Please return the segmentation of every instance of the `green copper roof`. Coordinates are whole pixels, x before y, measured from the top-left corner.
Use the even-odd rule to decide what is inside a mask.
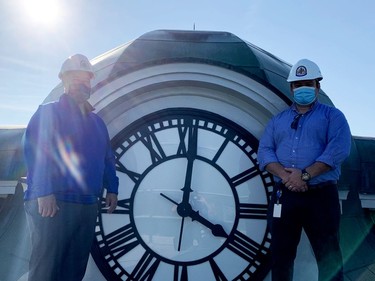
[[[243,74],[250,77],[268,87],[288,103],[291,103],[290,98],[290,91],[289,84],[286,80],[291,66],[277,57],[254,45],[245,41],[234,35],[228,32],[198,31],[157,30],[146,33],[124,47],[115,64],[110,75],[114,79],[127,73],[149,66],[177,62],[204,63],[224,67]],[[333,104],[322,90],[320,100],[326,104]]]

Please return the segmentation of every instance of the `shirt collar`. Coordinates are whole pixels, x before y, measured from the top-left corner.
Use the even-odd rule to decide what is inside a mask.
[[[80,111],[78,104],[76,103],[72,97],[65,93],[60,97],[60,101],[65,105],[75,110]],[[86,115],[95,110],[95,108],[87,101],[86,100],[83,106],[84,106],[84,114]]]
[[[312,111],[318,106],[319,102],[318,100],[317,100],[313,102],[309,109],[306,113]],[[294,102],[291,107],[291,110],[294,111],[299,114],[298,110],[296,106],[296,103]]]

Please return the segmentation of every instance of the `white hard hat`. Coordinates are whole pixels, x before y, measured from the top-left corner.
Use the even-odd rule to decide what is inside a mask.
[[[61,80],[63,75],[63,74],[70,71],[82,71],[89,72],[91,75],[91,79],[94,75],[94,74],[92,66],[87,57],[81,54],[76,54],[72,56],[71,56],[67,59],[65,61],[62,65],[61,69],[58,76]]]
[[[319,68],[315,63],[307,59],[301,59],[291,68],[287,81],[287,82],[291,82],[305,80],[313,80],[317,79],[319,81],[323,79],[323,77]]]

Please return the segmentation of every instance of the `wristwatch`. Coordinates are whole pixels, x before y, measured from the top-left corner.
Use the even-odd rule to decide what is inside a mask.
[[[304,169],[302,170],[301,179],[306,182],[307,182],[311,179],[311,175]]]

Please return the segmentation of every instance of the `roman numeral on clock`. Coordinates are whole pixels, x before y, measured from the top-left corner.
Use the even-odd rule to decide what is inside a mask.
[[[142,142],[149,151],[152,162],[153,163],[155,163],[167,157],[159,141],[155,135],[155,134],[150,133],[145,136],[146,137],[141,137],[141,140]]]
[[[261,245],[256,242],[241,232],[237,230],[233,234],[228,241],[229,243],[226,247],[244,259],[250,262],[259,254],[261,247],[262,249]]]
[[[148,251],[146,251],[139,261],[128,279],[130,281],[136,280],[143,281],[148,280],[146,281],[151,281],[160,263],[160,260],[156,258]]]
[[[132,224],[128,224],[106,235],[105,236],[106,243],[106,247],[102,247],[101,249],[105,256],[110,253],[117,259],[125,254],[130,251],[138,245],[139,245],[139,241],[137,240]]]
[[[194,119],[184,119],[185,123],[186,124],[182,124],[178,127],[178,131],[180,142],[177,151],[177,155],[186,155],[186,153],[188,157],[195,157],[197,154],[198,129],[198,128],[197,124],[192,124],[194,123]],[[187,142],[187,147],[186,144],[186,140]]]
[[[120,214],[129,215],[130,213],[130,199],[121,199],[123,200],[119,200],[117,204],[117,208],[113,211],[113,214]],[[100,213],[107,213],[107,209],[105,207],[105,198],[102,198]]]
[[[175,265],[174,270],[174,276],[173,281],[188,281],[188,273],[187,266],[185,265]]]
[[[234,186],[237,186],[260,174],[259,170],[257,166],[255,166],[251,168],[246,170],[243,172],[231,178],[231,181]]]
[[[125,167],[122,163],[117,160],[116,159],[116,164],[118,172],[121,172],[125,174],[135,183],[136,183],[140,180],[138,179],[142,176],[140,174],[130,170]]]
[[[265,220],[267,219],[268,205],[266,204],[256,204],[244,203],[240,203],[239,206],[239,216],[240,218],[249,219],[261,219]]]
[[[227,279],[223,273],[220,269],[220,268],[213,259],[210,259],[209,262],[211,266],[211,268],[215,277],[215,280],[218,281],[227,281]]]

